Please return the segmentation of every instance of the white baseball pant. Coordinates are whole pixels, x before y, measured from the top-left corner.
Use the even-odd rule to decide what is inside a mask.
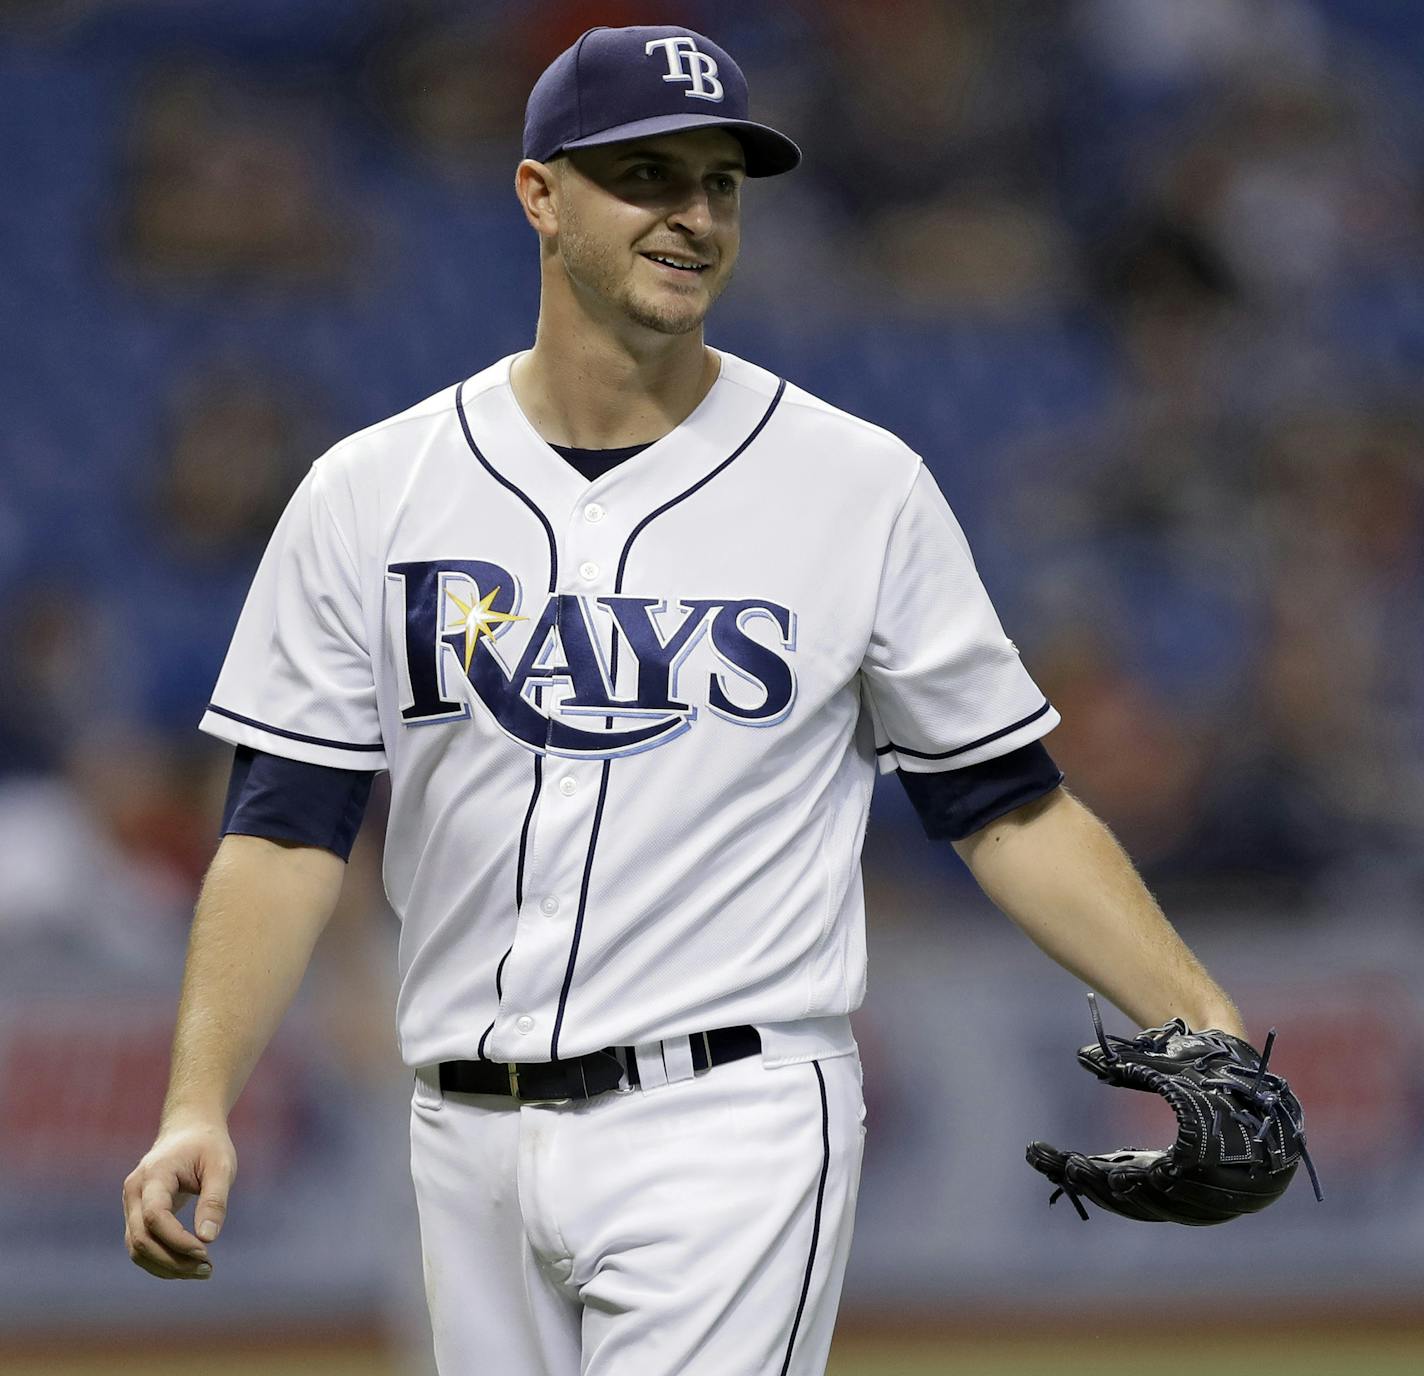
[[[517,1104],[496,1096],[441,1092],[433,1067],[418,1071],[411,1113],[411,1157],[436,1358],[441,1376],[824,1376],[849,1248],[862,1156],[864,1110],[858,1054],[770,1068],[755,1055],[660,1085],[575,1102]],[[667,1064],[691,1067],[683,1038],[670,1040]]]

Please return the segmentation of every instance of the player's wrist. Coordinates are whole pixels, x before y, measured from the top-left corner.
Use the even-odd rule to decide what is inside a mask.
[[[1214,1030],[1224,1032],[1243,1041],[1250,1042],[1250,1038],[1241,1015],[1232,1005],[1219,1005],[1204,1009],[1196,1017],[1187,1019],[1189,1028],[1194,1031],[1203,1031]]]
[[[184,1100],[165,1105],[160,1117],[159,1135],[191,1128],[227,1130],[227,1114],[220,1103],[213,1101],[188,1101]]]

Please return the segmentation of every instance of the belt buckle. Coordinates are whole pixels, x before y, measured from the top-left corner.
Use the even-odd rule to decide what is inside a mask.
[[[526,1095],[521,1088],[518,1063],[506,1063],[511,1095],[520,1104],[563,1104],[571,1101],[568,1095],[541,1096],[535,1095]]]
[[[630,1094],[638,1090],[639,1086],[633,1079],[630,1067],[636,1067],[635,1052],[631,1046],[615,1046],[610,1049],[619,1064],[621,1073],[619,1082],[611,1092],[620,1095]]]

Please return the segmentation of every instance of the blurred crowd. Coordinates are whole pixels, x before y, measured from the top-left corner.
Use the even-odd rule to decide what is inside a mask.
[[[1065,722],[1046,742],[1077,793],[1112,824],[1153,885],[1195,898],[1296,902],[1346,872],[1385,872],[1424,889],[1424,635],[1419,634],[1424,561],[1424,87],[1424,18],[1411,7],[1318,0],[789,0],[779,4],[272,0],[220,7],[189,0],[5,0],[0,5],[0,303],[4,310],[0,500],[0,940],[10,970],[52,969],[55,957],[121,971],[179,959],[196,886],[211,851],[229,755],[194,730],[266,536],[303,469],[331,443],[530,342],[538,291],[533,247],[510,192],[526,93],[543,64],[589,24],[678,21],[706,31],[744,61],[759,114],[801,139],[807,160],[796,176],[747,188],[744,262],[708,337],[898,431],[926,456],[963,523],[1008,630]],[[895,794],[882,792],[871,844],[943,881],[951,861],[905,839],[916,823]],[[354,907],[379,907],[377,867],[361,864]]]

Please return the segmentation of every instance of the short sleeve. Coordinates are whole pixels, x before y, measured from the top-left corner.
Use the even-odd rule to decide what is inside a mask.
[[[359,578],[352,552],[323,495],[324,464],[317,462],[294,494],[275,530],[249,592],[209,706],[199,728],[230,743],[308,763],[342,769],[386,769],[372,664],[365,636]]]
[[[1016,648],[1005,634],[976,569],[966,538],[931,474],[921,465],[891,532],[884,559],[873,628],[862,665],[863,699],[873,725],[879,769],[923,773],[959,768],[1003,755],[1043,736],[1061,720],[1023,665]]]

